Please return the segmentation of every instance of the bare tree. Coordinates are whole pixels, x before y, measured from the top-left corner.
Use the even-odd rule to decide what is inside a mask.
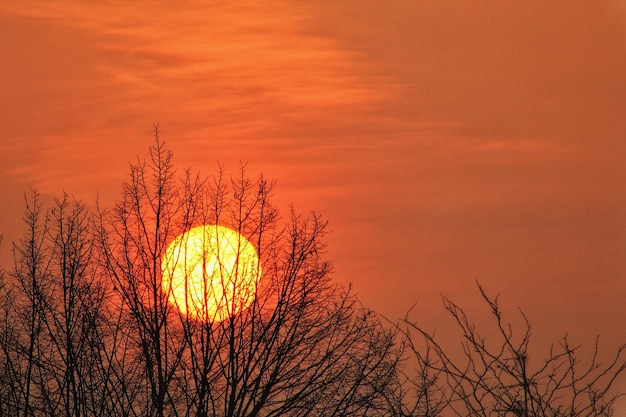
[[[251,182],[242,166],[236,176],[226,178],[222,168],[214,178],[202,178],[187,171],[178,180],[168,152],[155,129],[155,142],[147,162],[139,161],[131,167],[130,181],[124,185],[123,197],[112,212],[100,214],[100,240],[106,262],[107,274],[115,283],[124,307],[133,324],[127,327],[129,338],[135,342],[145,375],[146,401],[142,403],[139,395],[135,408],[145,415],[248,416],[314,416],[383,415],[386,405],[386,398],[397,382],[395,370],[399,356],[393,331],[384,328],[375,315],[361,306],[353,295],[331,281],[331,264],[323,260],[325,223],[316,214],[305,218],[292,211],[285,226],[281,226],[278,210],[270,204],[272,184],[262,177]],[[216,290],[215,285],[227,286],[238,293],[220,301],[229,314],[222,320],[214,320],[207,311],[202,320],[181,312],[169,297],[173,289],[163,286],[163,278],[181,259],[168,259],[166,271],[162,270],[167,245],[192,227],[205,224],[226,226],[236,231],[255,246],[263,270],[240,271],[242,241],[231,243],[237,252],[235,267],[226,267],[221,259],[217,276],[204,275],[204,295],[227,292]],[[254,286],[240,284],[246,274],[253,274]]]
[[[2,341],[7,369],[8,386],[14,391],[3,396],[8,400],[5,406],[8,413],[26,416],[45,411],[48,397],[47,379],[44,374],[43,362],[39,359],[50,350],[44,338],[44,317],[46,313],[45,301],[52,291],[49,278],[50,258],[50,249],[46,242],[49,225],[49,218],[43,215],[38,193],[34,190],[31,200],[26,199],[26,207],[23,219],[28,231],[21,241],[13,246],[15,264],[10,276],[16,281],[17,291],[7,294],[6,302],[17,302],[14,309],[7,307],[5,311],[5,323]]]
[[[405,320],[408,344],[418,364],[417,378],[409,379],[417,400],[412,402],[406,397],[403,403],[403,415],[444,416],[444,410],[457,416],[498,416],[545,417],[611,416],[614,402],[621,395],[611,392],[614,383],[626,368],[624,357],[625,346],[619,347],[611,360],[607,363],[600,362],[598,339],[592,348],[591,357],[587,363],[580,360],[581,345],[572,346],[566,334],[559,344],[550,348],[546,359],[532,361],[529,357],[531,326],[525,315],[521,313],[524,325],[520,334],[515,333],[511,324],[503,319],[503,313],[498,303],[498,297],[490,298],[479,284],[480,294],[489,307],[495,323],[495,340],[487,341],[461,307],[444,297],[444,308],[450,313],[462,334],[462,351],[460,355],[440,345],[433,336],[410,320]]]
[[[96,371],[99,357],[104,346],[101,342],[102,337],[100,333],[102,321],[107,319],[103,314],[106,288],[98,278],[98,264],[94,246],[90,215],[83,203],[71,200],[67,194],[57,201],[50,213],[50,224],[48,234],[48,245],[50,249],[50,276],[51,294],[43,299],[45,310],[43,317],[46,338],[51,349],[46,355],[49,369],[48,376],[50,387],[48,412],[53,415],[77,416],[94,414],[94,401],[98,401],[99,396],[106,385]]]
[[[93,239],[91,216],[83,203],[73,201],[66,195],[55,201],[52,209],[44,210],[38,192],[34,191],[32,197],[27,199],[24,220],[28,230],[23,239],[14,245],[14,267],[0,286],[2,301],[2,325],[0,329],[0,415],[49,416],[107,416],[124,415],[130,401],[122,401],[119,388],[132,368],[119,365],[121,328],[114,311],[106,302],[109,290],[99,275],[99,262]]]
[[[112,280],[120,296],[120,306],[129,314],[125,321],[127,336],[133,342],[129,346],[138,348],[138,358],[142,364],[144,387],[148,395],[135,397],[138,401],[132,410],[141,415],[154,415],[160,417],[171,414],[177,415],[176,402],[171,386],[180,364],[184,348],[182,333],[170,324],[172,307],[167,301],[167,295],[161,291],[161,258],[168,243],[182,230],[188,226],[189,213],[183,213],[187,201],[180,195],[176,185],[175,171],[171,163],[172,153],[165,148],[155,127],[155,145],[151,148],[148,162],[140,160],[131,167],[129,182],[124,184],[122,198],[111,212],[101,212],[99,218],[100,229],[99,236],[106,267],[105,275]]]

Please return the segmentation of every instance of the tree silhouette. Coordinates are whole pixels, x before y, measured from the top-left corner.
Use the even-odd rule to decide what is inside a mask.
[[[403,415],[431,416],[442,415],[445,411],[458,416],[517,416],[521,417],[612,416],[614,402],[623,394],[610,392],[614,383],[626,369],[624,358],[625,346],[619,347],[612,359],[605,363],[600,362],[598,338],[593,346],[590,359],[586,362],[580,360],[581,345],[572,346],[566,334],[558,345],[551,347],[547,358],[530,360],[531,325],[525,315],[521,312],[524,324],[521,334],[515,333],[511,324],[504,320],[498,297],[490,298],[479,284],[478,287],[482,298],[488,306],[495,323],[495,334],[490,334],[490,338],[483,336],[461,307],[444,297],[444,307],[449,312],[461,333],[461,354],[439,344],[434,337],[408,318],[404,320],[404,331],[409,348],[417,362],[417,376],[411,375],[408,384],[416,394],[413,401],[404,401]]]
[[[626,367],[621,347],[610,362],[601,364],[597,342],[589,363],[579,362],[580,347],[571,345],[566,336],[543,360],[529,359],[530,325],[527,320],[519,336],[504,319],[499,304],[478,287],[492,314],[498,338],[486,340],[460,307],[444,297],[444,305],[461,331],[461,354],[443,346],[409,317],[398,323],[388,323],[362,305],[352,291],[332,281],[332,264],[324,259],[326,222],[317,214],[301,215],[291,208],[284,218],[271,202],[274,183],[262,177],[249,179],[244,164],[231,176],[222,167],[211,177],[174,169],[172,152],[163,144],[157,129],[146,160],[139,158],[132,164],[119,201],[110,209],[98,207],[93,211],[65,194],[45,210],[36,191],[27,199],[24,214],[25,235],[13,246],[14,266],[0,272],[0,416],[226,416],[230,417],[317,416],[429,416],[610,416],[616,397],[611,389]],[[172,241],[189,242],[188,230],[202,225],[221,225],[232,229],[247,240],[227,243],[235,262],[226,262],[226,251],[212,241],[220,236],[202,237],[203,255],[192,260],[166,248]],[[224,316],[204,306],[172,298],[173,286],[162,284],[175,270],[200,271],[201,283],[184,281],[184,292],[204,290],[204,300],[211,294],[230,294],[214,298]],[[260,259],[254,266],[243,267],[242,249],[250,242]],[[188,313],[201,308],[200,318]],[[254,285],[243,285],[244,274]],[[205,267],[211,261],[217,268]]]
[[[0,410],[7,415],[64,415],[68,416],[93,415],[96,403],[102,401],[103,378],[98,372],[98,366],[103,363],[99,358],[103,347],[99,332],[103,326],[103,305],[105,293],[97,278],[97,256],[94,251],[88,212],[82,204],[70,201],[67,195],[55,202],[53,209],[43,215],[38,193],[33,191],[31,199],[27,200],[24,221],[28,228],[25,237],[14,246],[15,264],[11,276],[15,285],[4,285],[1,290],[4,296],[3,321],[0,343],[3,370],[0,388]]]
[[[304,217],[292,211],[285,226],[280,226],[278,210],[269,203],[273,184],[262,177],[251,182],[242,165],[237,176],[227,178],[221,169],[214,178],[203,178],[186,171],[179,183],[171,162],[172,153],[166,150],[155,130],[155,145],[151,148],[149,160],[132,165],[129,183],[124,184],[122,199],[111,212],[101,212],[99,237],[105,261],[105,275],[115,283],[120,295],[120,303],[128,317],[126,328],[145,371],[140,380],[149,394],[139,401],[141,415],[253,416],[312,415],[328,416],[367,415],[382,413],[387,391],[393,387],[398,356],[394,332],[384,328],[375,315],[363,308],[351,293],[330,281],[331,265],[322,259],[325,223],[316,215]],[[252,305],[247,308],[225,305],[232,312],[241,311],[220,322],[200,321],[179,312],[162,289],[161,259],[168,243],[192,227],[204,224],[226,225],[255,243],[263,269]],[[236,271],[221,271],[223,285],[241,280]],[[234,297],[223,302],[236,302],[247,297]],[[206,276],[205,289],[213,285]],[[244,286],[238,286],[237,291],[248,291]]]

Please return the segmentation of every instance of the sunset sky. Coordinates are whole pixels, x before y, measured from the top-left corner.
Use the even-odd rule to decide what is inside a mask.
[[[513,317],[520,306],[530,318],[537,343],[557,342],[565,332],[584,344],[599,333],[607,348],[626,342],[626,103],[626,7],[624,1],[358,1],[266,2],[146,1],[0,0],[0,224],[2,265],[11,266],[11,241],[20,237],[24,194],[34,186],[47,198],[65,191],[90,204],[98,197],[104,206],[119,198],[129,163],[151,146],[153,124],[159,122],[162,137],[174,153],[176,165],[214,174],[219,162],[232,174],[245,161],[249,175],[276,178],[275,201],[285,213],[291,203],[299,212],[317,211],[329,221],[328,256],[335,264],[335,280],[351,284],[365,305],[395,320],[415,305],[411,316],[428,329],[442,331],[450,324],[441,307],[440,293],[458,302],[480,319],[488,312],[479,302],[476,279],[492,294],[500,293],[504,308]]]

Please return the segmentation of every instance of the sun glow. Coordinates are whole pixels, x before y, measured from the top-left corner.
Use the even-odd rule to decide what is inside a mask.
[[[168,297],[168,301],[179,309],[181,313],[196,320],[217,322],[240,313],[251,305],[255,296],[257,284],[261,274],[261,268],[256,250],[248,240],[237,232],[227,227],[216,225],[205,225],[193,228],[174,239],[167,248],[161,262],[162,272],[162,290]]]

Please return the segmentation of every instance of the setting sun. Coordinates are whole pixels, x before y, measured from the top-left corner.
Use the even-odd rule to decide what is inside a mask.
[[[255,248],[248,240],[237,232],[227,227],[216,225],[206,225],[193,228],[179,236],[170,243],[162,260],[162,268],[163,274],[162,289],[168,297],[168,301],[179,309],[181,313],[191,318],[204,321],[221,321],[248,308],[254,300],[258,280],[261,274],[261,269]]]

